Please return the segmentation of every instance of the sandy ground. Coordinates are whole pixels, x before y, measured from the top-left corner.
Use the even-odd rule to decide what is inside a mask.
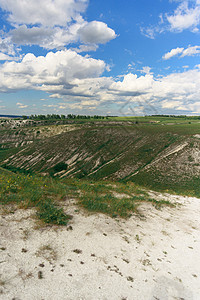
[[[165,195],[166,198],[183,204],[174,208],[165,207],[160,210],[155,209],[151,204],[143,204],[139,210],[145,217],[132,216],[129,220],[117,220],[101,214],[94,214],[88,215],[82,211],[78,211],[72,201],[66,200],[65,207],[74,216],[67,227],[42,227],[36,228],[37,223],[33,216],[35,210],[17,210],[11,214],[2,214],[1,219],[0,262],[1,273],[0,282],[0,299],[7,300],[40,300],[97,299],[114,300],[118,299],[159,300],[177,299],[182,300],[200,300],[200,199],[184,197]],[[157,193],[156,197],[163,197]]]

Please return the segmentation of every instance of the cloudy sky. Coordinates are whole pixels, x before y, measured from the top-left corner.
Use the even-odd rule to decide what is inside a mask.
[[[0,0],[0,114],[12,114],[21,115],[57,113],[62,114],[73,113],[77,114],[128,115],[164,114],[184,114],[193,115],[200,114],[200,0],[133,0],[4,0]]]

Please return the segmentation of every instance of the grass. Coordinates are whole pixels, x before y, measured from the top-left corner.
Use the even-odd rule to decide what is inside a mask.
[[[62,208],[58,206],[58,201],[63,199],[66,195],[66,189],[64,185],[60,182],[55,179],[53,180],[50,178],[46,178],[36,175],[16,174],[10,171],[0,168],[0,203],[4,205],[15,203],[21,208],[36,207],[37,211],[37,215],[40,219],[46,223],[61,225],[67,225],[68,221],[71,217],[65,214]]]
[[[62,182],[66,182],[68,186],[72,185],[76,185],[76,192],[75,196],[79,205],[88,211],[93,212],[100,212],[108,215],[112,217],[119,217],[126,218],[131,216],[133,212],[137,213],[137,209],[139,205],[143,202],[151,202],[156,208],[160,208],[163,205],[167,205],[172,206],[171,202],[164,200],[159,200],[151,199],[146,191],[137,185],[132,182],[122,183],[118,182],[100,181],[91,181],[72,179],[63,179]]]
[[[157,170],[151,170],[151,172],[145,171],[147,170],[142,170],[141,172],[131,178],[128,179],[132,180],[137,184],[146,188],[146,189],[150,189],[161,192],[166,192],[174,194],[189,196],[200,198],[200,177],[198,176],[192,176],[189,178],[185,178],[184,180],[177,175],[171,175],[165,176],[165,173],[163,174]],[[148,179],[151,178],[151,180]]]
[[[13,203],[17,204],[21,208],[35,207],[37,210],[36,216],[45,223],[61,225],[66,225],[71,217],[65,213],[59,202],[66,199],[66,197],[72,197],[76,199],[79,206],[91,212],[100,212],[108,215],[112,217],[120,217],[125,218],[130,217],[132,213],[137,212],[138,205],[144,202],[152,202],[157,208],[163,205],[172,205],[167,201],[162,200],[158,201],[150,198],[147,192],[131,182],[126,183],[103,181],[89,181],[77,179],[62,179],[47,177],[43,177],[35,174],[35,175],[16,173],[0,168],[0,203],[3,205],[7,205]]]

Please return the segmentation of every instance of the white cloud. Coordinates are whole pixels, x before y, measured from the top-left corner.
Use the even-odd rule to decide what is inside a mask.
[[[130,74],[125,75],[123,81],[113,82],[114,83],[110,86],[109,90],[114,93],[123,95],[127,95],[127,96],[143,94],[148,90],[150,89],[153,83],[153,76],[148,74],[147,75],[138,77],[136,74],[128,73]]]
[[[184,103],[181,101],[175,101],[165,100],[161,102],[162,108],[173,108],[173,109],[178,107]]]
[[[64,109],[69,102],[71,109],[84,108],[93,109],[98,107],[103,104],[115,103],[119,106],[127,103],[136,105],[146,111],[153,106],[166,110],[195,110],[195,103],[200,101],[200,69],[198,65],[192,70],[183,71],[182,73],[173,73],[167,76],[156,76],[150,73],[150,67],[144,67],[145,75],[141,76],[131,73],[125,75],[121,78],[115,79],[111,77],[101,77],[107,66],[104,61],[91,58],[87,56],[82,56],[71,50],[62,51],[50,52],[45,56],[41,56],[37,57],[30,53],[26,55],[20,62],[8,61],[0,66],[0,92],[15,91],[19,89],[34,89],[48,92],[52,102],[43,105],[50,105],[49,108],[56,108],[57,103],[53,98],[63,99],[56,109]],[[16,104],[20,108],[27,108],[26,104],[19,102]],[[186,50],[182,50],[181,54]]]
[[[38,45],[41,47],[48,49],[60,49],[71,43],[77,42],[80,40],[85,43],[85,45],[81,45],[77,48],[73,49],[77,52],[81,52],[94,51],[98,48],[97,44],[105,43],[115,38],[116,36],[115,32],[104,23],[95,21],[88,23],[82,20],[82,23],[75,23],[67,27],[54,27],[54,28],[38,26],[28,27],[24,25],[19,26],[9,32],[10,39],[13,44],[22,45]]]
[[[200,5],[199,1],[192,1],[192,7],[189,7],[189,2],[187,1],[183,1],[174,12],[172,15],[166,14],[167,21],[169,22],[171,31],[176,31],[180,32],[186,29],[190,29],[196,32],[198,31],[197,25],[198,27],[200,23]]]
[[[53,108],[51,107],[55,108],[59,106],[54,104],[50,104],[48,105],[44,104],[43,107]]]
[[[165,54],[162,58],[165,60],[167,60],[173,57],[174,56],[175,56],[183,52],[184,48],[180,48],[178,47],[174,49],[173,49],[169,52]]]
[[[28,107],[28,105],[23,105],[25,104],[19,102],[15,104],[19,107],[17,108],[23,109]]]
[[[152,72],[151,73],[151,68],[148,66],[146,66],[142,68],[143,69],[139,71],[142,73],[147,74],[151,74]]]
[[[6,53],[1,53],[0,51],[0,61],[8,60],[6,61],[11,60],[15,59],[14,58],[14,57],[4,54]]]
[[[190,56],[196,55],[200,53],[200,46],[190,46],[187,48],[186,49],[177,47],[178,48],[173,49],[169,52],[165,54],[164,54],[162,58],[165,60],[167,60],[171,58],[180,54],[181,54],[181,57]]]
[[[81,15],[87,8],[88,0],[48,0],[42,1],[36,0],[32,1],[28,0],[16,0],[0,0],[0,7],[8,12],[8,20],[14,28],[9,31],[5,38],[1,48],[1,39],[0,42],[0,51],[5,52],[1,49],[5,48],[5,43],[6,39],[9,40],[10,45],[14,50],[14,45],[38,45],[41,47],[48,49],[62,49],[67,45],[71,43],[85,43],[77,49],[77,52],[90,51],[94,51],[99,47],[95,44],[103,44],[115,38],[116,36],[115,32],[104,23],[95,21],[91,22],[85,21]]]
[[[1,52],[6,54],[7,55],[11,55],[11,56],[15,55],[14,45],[12,43],[10,37],[4,38],[0,37],[0,50]]]
[[[168,31],[175,32],[173,33],[181,32],[184,30],[189,30],[194,33],[198,33],[199,32],[200,20],[200,1],[198,0],[170,0],[170,2],[177,2],[178,4],[177,8],[171,13],[160,14],[159,17],[159,22],[155,25],[150,25],[147,27],[141,27],[140,30],[143,35],[151,39],[155,39],[156,35]]]
[[[55,25],[65,26],[65,25],[73,20],[76,20],[80,18],[80,14],[86,10],[88,2],[88,0],[42,0],[44,1],[36,0],[33,1],[29,0],[23,0],[23,2],[20,0],[0,0],[0,5],[2,9],[8,12],[8,19],[11,23],[20,24],[40,24],[46,26],[52,27]]]
[[[10,31],[9,34],[13,43],[19,45],[34,45],[34,44],[47,49],[60,49],[71,43],[77,42],[79,39],[78,31],[85,23],[84,21],[82,24],[76,23],[68,27],[56,27],[52,28],[48,27],[27,27],[26,25],[22,25]]]
[[[102,74],[106,67],[106,64],[102,60],[98,60],[88,57],[84,57],[71,50],[64,50],[66,51],[49,52],[45,57],[41,56],[37,57],[30,53],[25,55],[21,62],[7,62],[2,65],[0,69],[0,91],[17,90],[23,88],[27,88],[42,89],[46,91],[56,91],[61,89],[67,93],[67,91],[71,90],[74,85],[73,80],[76,79],[80,79],[97,77]]]
[[[189,47],[183,51],[183,52],[181,56],[181,57],[188,56],[192,56],[200,53],[200,46],[195,46],[191,47],[191,46]]]
[[[77,48],[72,48],[72,50],[76,51],[78,53],[84,52],[95,51],[98,49],[98,45],[94,44],[91,44],[87,45],[81,45]]]
[[[153,26],[150,26],[146,28],[142,27],[140,27],[140,30],[143,35],[151,39],[155,39],[156,34],[162,33],[163,32],[163,28],[161,26],[157,25]]]
[[[86,44],[90,43],[91,44],[102,44],[106,43],[111,40],[115,38],[116,36],[115,32],[104,23],[102,22],[97,21],[93,21],[80,28],[79,31],[78,30],[80,37],[81,41],[85,43]]]
[[[48,41],[54,32],[53,33],[53,29],[42,27],[35,27],[29,28],[25,25],[21,25],[15,29],[11,30],[9,33],[12,38],[12,42],[16,44],[24,45],[29,44],[40,44],[42,40],[43,43],[48,42]]]

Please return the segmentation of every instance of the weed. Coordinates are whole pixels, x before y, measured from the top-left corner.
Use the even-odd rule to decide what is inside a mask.
[[[71,219],[71,217],[70,216],[65,214],[62,208],[60,208],[56,207],[54,203],[49,199],[44,200],[46,201],[41,201],[38,206],[39,210],[38,210],[37,214],[41,220],[42,220],[46,223],[48,223],[60,225],[67,225],[69,219]]]
[[[37,216],[46,223],[50,223],[60,225],[67,225],[69,219],[72,217],[64,213],[63,209],[59,207],[55,203],[54,199],[58,200],[63,198],[66,194],[66,189],[62,183],[57,181],[50,178],[44,178],[40,176],[34,175],[28,175],[16,174],[6,170],[1,169],[0,178],[0,203],[5,204],[17,203],[22,208],[33,207],[37,207]]]
[[[136,234],[135,239],[138,243],[140,243],[140,239],[138,234]]]

